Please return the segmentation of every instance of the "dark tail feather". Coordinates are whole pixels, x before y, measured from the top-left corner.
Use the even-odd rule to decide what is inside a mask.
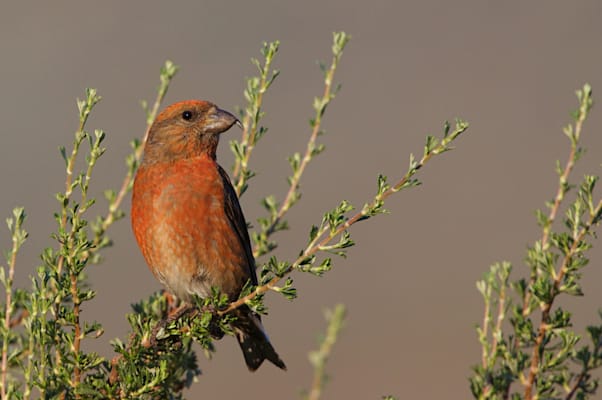
[[[244,356],[247,366],[250,371],[256,371],[266,358],[268,360],[281,369],[286,370],[286,366],[274,349],[263,329],[259,316],[246,307],[242,307],[234,312],[237,319],[233,326],[238,341]]]

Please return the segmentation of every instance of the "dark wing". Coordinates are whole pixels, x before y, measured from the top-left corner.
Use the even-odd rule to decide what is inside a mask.
[[[244,305],[232,312],[236,316],[236,320],[232,325],[244,356],[247,365],[250,371],[255,371],[266,358],[281,369],[286,370],[286,366],[274,349],[269,340],[262,326],[259,315],[251,311],[248,306]],[[227,174],[219,165],[219,172],[223,182],[225,198],[225,213],[238,238],[244,249],[250,278],[253,285],[258,285],[255,268],[255,264],[246,222],[240,206],[238,198]]]
[[[223,182],[225,199],[225,213],[230,223],[237,235],[244,249],[251,282],[254,286],[258,284],[256,273],[256,269],[246,222],[240,206],[238,198],[227,174],[220,165],[218,166],[219,172]]]

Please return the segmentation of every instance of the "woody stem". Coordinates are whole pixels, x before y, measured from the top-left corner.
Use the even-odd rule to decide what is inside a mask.
[[[257,296],[263,294],[276,287],[277,283],[282,279],[300,266],[303,261],[317,253],[341,235],[357,222],[369,216],[369,210],[371,205],[382,203],[394,193],[400,191],[421,168],[429,162],[433,155],[440,154],[449,148],[449,143],[467,128],[463,127],[444,139],[431,151],[424,154],[420,161],[390,188],[375,196],[371,202],[360,211],[350,217],[343,223],[334,230],[326,229],[321,230],[316,237],[310,244],[286,270],[263,285],[258,286],[250,293],[229,304],[226,308],[218,312],[218,315],[223,315],[241,306]]]

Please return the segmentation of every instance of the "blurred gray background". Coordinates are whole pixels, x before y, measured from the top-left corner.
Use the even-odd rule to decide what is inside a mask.
[[[360,206],[374,194],[378,172],[395,179],[406,170],[409,153],[420,154],[426,134],[439,134],[443,121],[459,116],[471,122],[470,130],[457,142],[455,150],[433,160],[419,175],[425,185],[392,197],[386,206],[392,213],[355,226],[351,234],[359,244],[322,279],[294,275],[300,298],[291,303],[274,294],[267,296],[271,311],[264,321],[273,342],[290,369],[285,373],[266,363],[256,374],[248,373],[235,340],[228,337],[217,344],[218,351],[211,362],[199,354],[203,375],[187,394],[188,398],[298,398],[301,390],[310,387],[312,370],[306,358],[325,326],[322,310],[341,302],[348,306],[348,320],[327,367],[331,377],[323,398],[377,399],[388,392],[403,398],[468,398],[470,367],[481,359],[474,327],[481,320],[483,305],[474,283],[493,261],[512,260],[517,277],[526,271],[523,263],[526,247],[541,236],[533,215],[556,191],[555,160],[566,160],[569,142],[561,132],[577,102],[573,91],[588,81],[597,90],[602,89],[602,4],[598,1],[371,1],[314,1],[292,2],[260,0],[251,2],[213,1],[141,2],[4,2],[0,7],[0,128],[0,214],[8,216],[15,205],[26,206],[30,236],[18,261],[18,283],[25,286],[55,225],[51,214],[59,207],[53,196],[64,186],[64,165],[56,148],[70,144],[77,125],[76,97],[83,97],[84,87],[96,87],[103,98],[90,119],[89,127],[107,131],[106,151],[92,180],[98,194],[121,183],[129,141],[144,134],[145,118],[138,101],[154,98],[160,67],[167,58],[182,66],[167,95],[165,104],[189,98],[209,99],[229,111],[243,105],[244,79],[256,73],[249,59],[258,56],[262,41],[281,40],[281,48],[274,65],[283,72],[265,98],[266,124],[271,130],[252,156],[252,167],[259,173],[241,202],[251,223],[264,214],[257,199],[270,192],[283,199],[288,171],[286,156],[305,147],[313,97],[322,92],[322,76],[316,61],[330,61],[331,31],[344,30],[352,36],[336,78],[344,87],[327,111],[324,126],[328,134],[321,139],[328,149],[310,165],[302,181],[303,200],[289,214],[292,230],[278,235],[278,255],[292,260],[305,243],[308,227],[343,198]],[[124,316],[132,303],[160,289],[143,261],[131,233],[128,218],[113,227],[114,247],[104,253],[106,262],[90,269],[90,280],[99,297],[84,307],[84,319],[97,318],[107,328],[104,337],[85,346],[111,356],[108,340],[128,334]],[[597,241],[584,280],[586,298],[562,300],[574,312],[577,329],[597,321],[596,310],[602,304],[600,254]],[[602,110],[595,106],[582,140],[588,150],[574,177],[588,172],[600,175]],[[240,133],[235,129],[225,135],[218,158],[227,169],[233,164],[226,142]],[[10,246],[6,229],[0,230],[1,248]],[[94,211],[105,214],[105,203],[100,201]]]

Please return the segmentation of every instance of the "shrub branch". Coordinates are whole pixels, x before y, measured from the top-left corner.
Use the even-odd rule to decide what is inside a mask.
[[[590,218],[580,230],[576,225],[573,231],[573,243],[565,255],[558,271],[552,269],[553,286],[548,301],[541,305],[541,319],[531,356],[531,362],[525,382],[525,400],[530,400],[534,398],[533,387],[539,370],[540,356],[543,352],[544,340],[550,328],[549,322],[551,309],[557,296],[560,292],[560,286],[567,271],[569,263],[577,254],[583,244],[583,240],[590,231],[592,225],[599,221],[602,204],[601,200],[594,210],[590,210]],[[576,161],[580,158],[582,151],[579,147],[579,142],[583,125],[593,104],[591,97],[591,89],[590,85],[585,85],[583,90],[577,92],[580,104],[575,120],[574,129],[570,124],[563,130],[570,141],[571,147],[568,159],[563,170],[559,171],[559,181],[558,190],[553,203],[550,208],[548,219],[543,221],[543,232],[540,246],[543,252],[547,251],[550,247],[549,240],[551,229],[561,204],[570,187],[568,180],[570,174],[574,167]],[[523,308],[523,316],[529,316],[531,308],[531,291],[527,290],[524,295]],[[529,286],[533,286],[538,276],[539,268],[532,267]]]
[[[585,399],[596,393],[599,382],[590,372],[602,366],[602,325],[586,327],[592,343],[577,347],[582,338],[572,329],[571,312],[564,310],[558,303],[560,294],[576,296],[584,295],[581,286],[582,270],[589,262],[586,253],[592,246],[587,237],[595,237],[595,228],[602,219],[602,200],[595,199],[594,192],[598,176],[585,175],[578,186],[569,183],[569,178],[583,152],[579,142],[584,122],[592,106],[591,87],[586,84],[577,93],[579,108],[573,115],[573,122],[563,129],[570,142],[569,157],[563,168],[557,161],[558,188],[552,201],[546,204],[548,212],[536,211],[537,223],[542,228],[541,239],[528,248],[525,261],[530,270],[528,278],[509,281],[512,265],[507,262],[495,263],[476,286],[485,300],[485,313],[482,326],[476,329],[482,348],[481,364],[474,367],[475,375],[470,379],[473,396],[480,399],[520,399],[531,400],[547,398],[561,399]],[[564,202],[568,202],[560,228],[555,230]],[[511,333],[503,333],[503,323],[507,318],[511,324]],[[568,199],[567,192],[576,187],[575,199]],[[497,321],[493,321],[493,309],[497,305]]]
[[[247,182],[254,174],[249,168],[249,161],[253,150],[258,140],[267,132],[267,128],[259,125],[260,120],[262,119],[265,113],[262,109],[263,99],[264,95],[279,74],[279,70],[271,70],[271,66],[274,58],[279,48],[279,41],[275,41],[270,43],[264,43],[261,52],[264,57],[264,62],[262,66],[257,59],[252,59],[253,64],[257,67],[260,76],[248,79],[247,82],[247,87],[244,94],[248,104],[245,110],[242,122],[243,128],[241,142],[231,141],[230,146],[235,156],[235,162],[232,174],[232,179],[236,193],[240,198],[248,186]]]
[[[353,243],[348,241],[348,230],[355,224],[360,221],[385,212],[383,206],[386,199],[402,189],[418,185],[420,182],[414,178],[415,174],[435,156],[451,149],[451,143],[468,128],[468,123],[457,119],[455,130],[449,134],[449,125],[446,124],[444,136],[439,142],[432,135],[427,138],[424,153],[420,161],[415,161],[414,157],[410,156],[410,166],[405,175],[396,183],[392,186],[387,185],[385,177],[379,175],[379,189],[377,195],[358,212],[347,218],[341,219],[342,215],[337,216],[338,221],[328,221],[326,215],[318,230],[312,230],[312,238],[307,246],[293,263],[284,267],[268,282],[255,288],[249,293],[229,304],[227,308],[219,311],[218,315],[223,315],[235,309],[270,290],[280,291],[277,285],[280,280],[296,269],[305,270],[309,260],[313,260],[317,252],[324,251],[329,251],[337,248],[337,244],[344,242],[344,246],[349,246]],[[347,202],[343,202],[337,209],[344,213],[353,209]]]
[[[570,125],[564,128],[564,132],[569,138],[571,145],[569,155],[564,167],[561,171],[557,165],[557,172],[559,172],[559,178],[558,189],[553,202],[549,208],[549,214],[543,223],[542,230],[541,246],[543,251],[547,251],[550,247],[549,240],[551,229],[555,221],[561,205],[570,187],[568,180],[577,160],[581,157],[582,151],[578,145],[584,123],[590,110],[592,105],[591,96],[591,89],[586,84],[586,91],[583,96],[578,113],[573,129]],[[523,316],[527,317],[531,311],[530,300],[531,302],[531,292],[526,290],[523,302]],[[532,269],[530,277],[529,285],[533,285],[538,275],[538,269]]]
[[[318,400],[320,399],[327,376],[325,370],[326,364],[330,356],[335,343],[343,326],[346,310],[344,304],[337,304],[333,310],[327,310],[325,314],[328,324],[325,336],[321,341],[319,349],[309,354],[309,358],[310,362],[314,368],[314,373],[311,388],[307,396],[306,400]]]
[[[15,303],[13,297],[13,281],[17,255],[22,245],[25,241],[28,235],[22,226],[26,216],[23,208],[15,208],[13,211],[13,218],[8,218],[7,222],[12,238],[12,247],[8,257],[8,276],[6,276],[6,269],[2,268],[0,277],[5,288],[5,299],[4,322],[2,339],[2,356],[0,374],[0,398],[3,400],[9,398],[8,383],[7,379],[9,362],[9,347],[11,339],[11,330],[13,326],[12,313],[15,307]]]

